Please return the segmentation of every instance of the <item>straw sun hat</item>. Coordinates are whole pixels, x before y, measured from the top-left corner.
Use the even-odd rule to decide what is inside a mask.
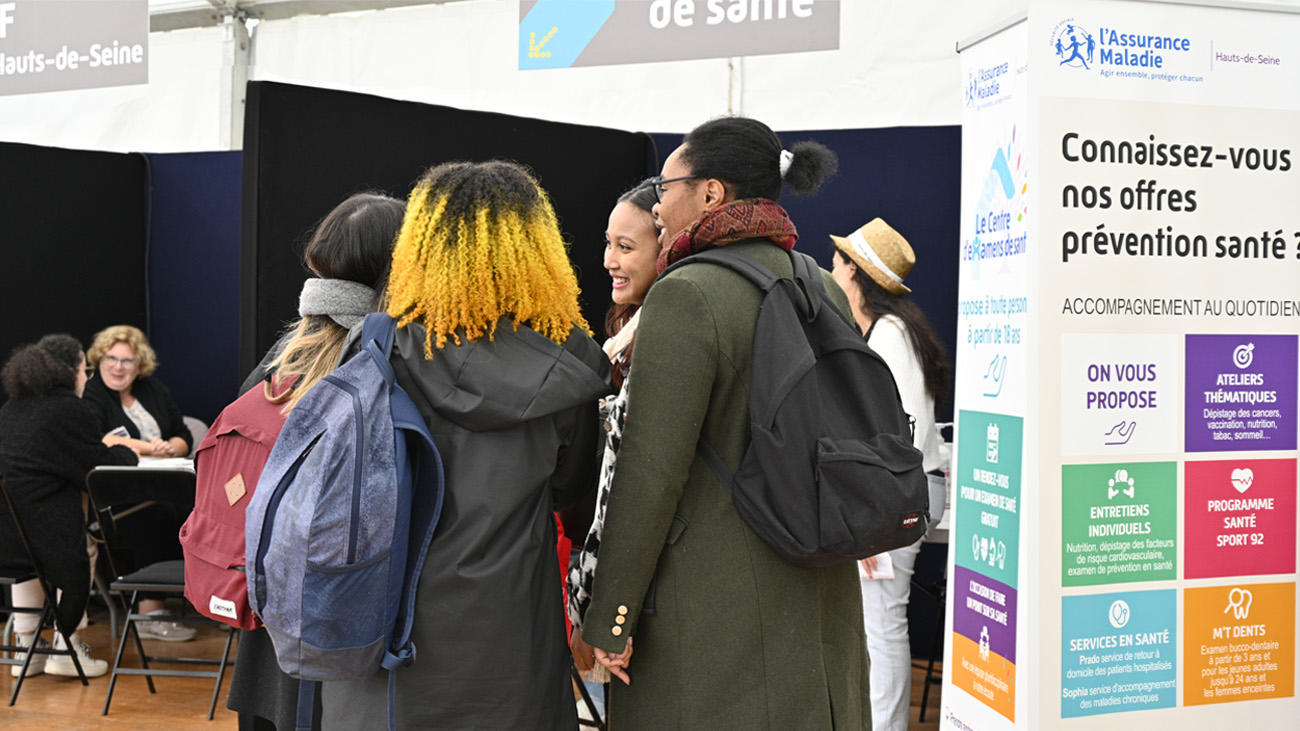
[[[902,282],[915,264],[915,254],[907,241],[881,218],[876,218],[850,234],[847,238],[831,235],[832,242],[854,263],[861,268],[877,283],[886,290],[897,295],[903,295],[912,291]]]

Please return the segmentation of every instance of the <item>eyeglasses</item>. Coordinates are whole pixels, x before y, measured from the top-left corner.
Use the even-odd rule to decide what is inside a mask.
[[[666,184],[668,183],[698,179],[700,176],[691,175],[666,179],[658,178],[652,179],[645,184],[645,187],[651,187],[655,194],[657,202],[662,202],[662,198],[666,191]]]
[[[105,364],[110,366],[116,364],[129,369],[134,367],[137,363],[137,359],[133,358],[121,358],[110,355],[102,355],[102,360]]]

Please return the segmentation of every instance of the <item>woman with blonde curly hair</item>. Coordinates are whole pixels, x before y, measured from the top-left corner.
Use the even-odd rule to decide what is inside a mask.
[[[105,434],[112,434],[106,443],[127,445],[140,456],[165,457],[184,457],[192,447],[192,436],[169,390],[153,375],[157,367],[157,357],[142,330],[129,325],[117,325],[106,328],[95,335],[86,355],[90,365],[97,369],[97,377],[87,385],[85,397]]]
[[[414,643],[420,652],[413,666],[396,673],[396,711],[398,728],[575,729],[577,722],[569,674],[553,511],[593,497],[599,398],[610,392],[608,359],[592,338],[579,310],[577,282],[549,198],[527,171],[512,162],[446,163],[428,170],[411,194],[395,249],[388,290],[388,312],[399,321],[391,358],[399,383],[420,407],[444,461],[446,488],[441,518],[418,585]],[[387,673],[369,679],[327,684],[322,691],[323,729],[381,728],[387,721]]]
[[[86,384],[83,400],[90,408],[105,444],[126,446],[142,457],[185,457],[192,448],[193,437],[169,390],[154,374],[159,360],[143,332],[131,325],[114,325],[96,333],[86,356],[96,375]],[[119,527],[119,537],[125,542],[133,543],[141,566],[159,561],[182,558],[176,536],[184,517],[175,506],[159,503],[137,513]],[[149,598],[140,600],[140,612],[159,616],[157,620],[136,623],[142,638],[174,642],[191,640],[197,632],[193,627],[168,620],[162,599]]]

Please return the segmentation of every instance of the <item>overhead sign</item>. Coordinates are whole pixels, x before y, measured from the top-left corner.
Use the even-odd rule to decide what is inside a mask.
[[[604,0],[520,0],[520,24],[518,46],[519,70],[528,70],[759,55],[839,49],[840,0]]]
[[[0,0],[0,95],[9,95],[148,83],[148,39],[149,29],[148,0]]]

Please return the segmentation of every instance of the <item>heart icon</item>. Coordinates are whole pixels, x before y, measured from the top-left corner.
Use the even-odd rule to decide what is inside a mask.
[[[1239,493],[1243,493],[1249,489],[1253,483],[1253,471],[1249,468],[1234,469],[1231,475],[1231,481],[1234,487]]]

